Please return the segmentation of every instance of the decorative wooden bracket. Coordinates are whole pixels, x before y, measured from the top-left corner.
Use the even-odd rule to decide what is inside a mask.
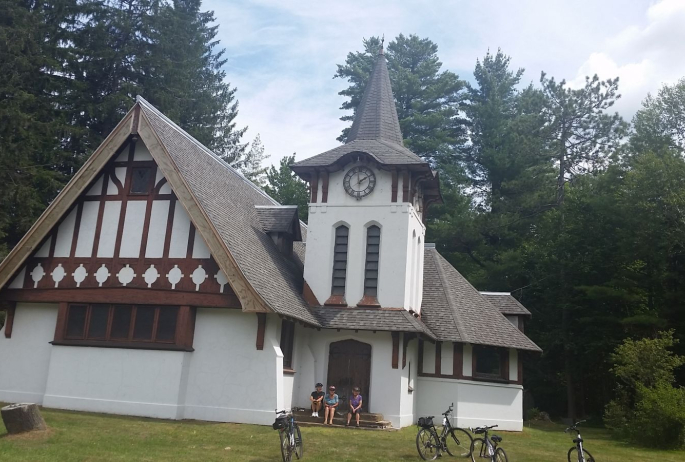
[[[11,338],[16,307],[16,303],[11,303],[6,307],[5,330],[5,338]]]
[[[263,350],[264,346],[265,333],[266,325],[266,313],[256,313],[258,322],[257,332],[256,345],[256,350]]]
[[[404,333],[403,340],[403,351],[402,368],[403,370],[406,366],[407,360],[407,350],[409,342],[413,339],[418,337],[416,333]]]
[[[391,332],[392,340],[392,369],[398,369],[399,357],[399,332]]]

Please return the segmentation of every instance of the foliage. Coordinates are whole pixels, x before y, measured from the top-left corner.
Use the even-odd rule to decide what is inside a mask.
[[[295,154],[290,156],[286,156],[280,160],[279,169],[271,165],[266,172],[266,185],[264,189],[267,194],[283,205],[297,205],[299,217],[302,221],[307,222],[308,214],[309,192],[307,184],[298,178],[289,167],[295,162]]]
[[[631,419],[625,428],[629,437],[633,442],[646,446],[665,448],[685,448],[685,387],[675,387],[663,382],[653,387],[638,386],[637,402]]]
[[[262,165],[267,156],[259,134],[257,134],[250,146],[250,148],[243,157],[239,158],[230,165],[239,170],[250,180],[258,186],[263,188],[265,185],[267,168]]]
[[[643,102],[642,107],[636,114],[633,120],[634,132],[631,143],[636,151],[645,151],[650,150],[658,152],[671,148],[675,149],[681,152],[685,151],[685,76],[672,86],[664,85],[658,92],[657,96],[648,95]]]

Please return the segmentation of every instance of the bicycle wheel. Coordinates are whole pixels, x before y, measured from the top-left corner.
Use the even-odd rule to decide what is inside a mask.
[[[284,462],[291,462],[292,458],[292,452],[290,444],[290,436],[288,430],[279,430],[279,434],[281,446],[281,450],[282,456]]]
[[[505,452],[502,448],[497,448],[495,452],[493,461],[496,462],[508,462],[508,459]]]
[[[471,435],[466,430],[459,428],[452,428],[446,437],[445,442],[445,448],[449,455],[466,458],[471,455],[471,446],[473,439]],[[453,449],[449,449],[451,445]]]
[[[416,439],[416,444],[420,457],[424,460],[433,460],[437,458],[439,454],[439,441],[437,435],[430,429],[422,428],[418,433]]]
[[[582,460],[579,456],[577,447],[572,447],[568,453],[568,462],[582,462]],[[595,462],[593,457],[587,450],[583,449],[583,454],[585,462]]]
[[[294,425],[295,443],[295,447],[294,451],[297,458],[297,459],[301,459],[303,456],[303,442],[300,429],[298,425],[296,424]]]
[[[472,441],[470,450],[471,454],[472,460],[476,461],[477,460],[490,460],[491,458],[488,452],[488,449],[483,438],[476,438]]]

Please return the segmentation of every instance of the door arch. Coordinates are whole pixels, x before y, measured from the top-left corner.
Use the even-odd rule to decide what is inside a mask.
[[[327,381],[327,387],[331,385],[336,386],[336,391],[341,401],[339,408],[341,412],[347,412],[349,406],[348,401],[352,394],[353,386],[359,386],[363,400],[362,411],[369,412],[370,394],[371,352],[371,345],[351,339],[331,343],[329,349],[329,355]]]

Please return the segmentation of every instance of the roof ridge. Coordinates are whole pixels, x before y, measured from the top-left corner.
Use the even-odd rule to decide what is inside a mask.
[[[243,174],[218,157],[219,156],[188,133],[141,96],[137,94],[135,102],[142,105],[159,117],[177,131],[181,135],[197,146],[206,153],[210,155],[210,157],[227,169],[233,174],[237,176],[266,198],[267,198],[275,204],[273,205],[280,205],[277,201],[270,196],[250,180],[246,178]]]
[[[433,249],[426,249],[433,257],[438,274],[442,282],[441,286],[444,294],[450,305],[451,310],[450,311],[456,327],[459,334],[460,338],[468,343],[473,343],[471,338],[467,336],[461,324],[461,322],[456,315],[456,308],[455,310],[456,303],[450,291],[446,289],[448,282],[445,277],[444,271],[440,261],[437,257],[441,257],[441,256],[434,247]]]

